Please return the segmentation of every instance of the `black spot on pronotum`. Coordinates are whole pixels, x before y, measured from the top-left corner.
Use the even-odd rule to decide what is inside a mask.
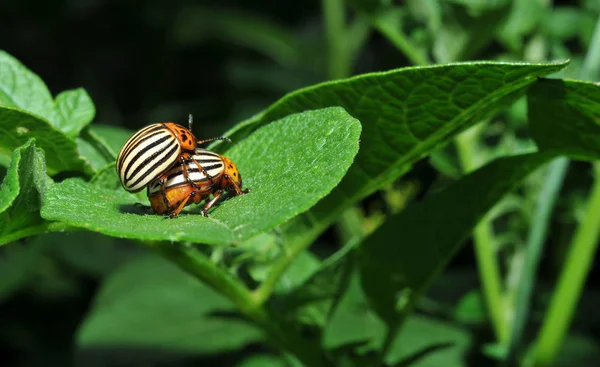
[[[183,142],[187,141],[188,138],[186,134],[182,134],[184,135],[181,137],[181,139]]]

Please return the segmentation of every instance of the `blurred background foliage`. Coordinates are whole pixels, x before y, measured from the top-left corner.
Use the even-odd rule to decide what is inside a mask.
[[[91,0],[22,1],[6,0],[0,4],[0,47],[40,75],[54,95],[60,91],[83,86],[91,96],[98,112],[94,123],[136,129],[156,121],[186,122],[188,112],[194,114],[196,134],[201,137],[217,136],[236,123],[253,115],[286,93],[325,80],[407,66],[471,60],[539,61],[569,58],[571,63],[561,77],[586,78],[584,63],[600,11],[600,1],[494,0],[322,1],[193,1],[189,0],[151,1]],[[134,243],[87,232],[37,236],[0,249],[0,366],[67,366],[72,364],[74,334],[92,304],[96,290],[107,276],[145,252]],[[461,135],[456,144],[442,148],[385,191],[365,199],[359,214],[359,225],[367,232],[376,227],[385,213],[390,213],[497,157],[534,150],[534,145],[528,137],[525,100],[520,101],[507,111]],[[483,365],[499,353],[483,302],[473,246],[464,247],[418,306],[417,313],[461,327],[450,331],[459,342],[469,365]],[[539,326],[574,230],[583,215],[592,178],[590,164],[571,162],[550,222],[531,313],[533,324]],[[509,291],[516,272],[521,271],[526,237],[535,214],[536,199],[549,173],[544,169],[529,177],[519,189],[504,199],[489,215],[492,240],[499,250],[501,268]],[[598,269],[592,269],[575,319],[557,365],[592,365],[600,359],[600,321],[595,312],[600,301]],[[219,342],[190,355],[162,356],[143,350],[128,352],[148,356],[141,366],[236,366],[286,365],[281,360],[268,356],[258,337],[254,343],[223,347]],[[320,238],[312,251],[319,256],[334,250],[352,230],[340,225]],[[104,361],[100,354],[88,353],[75,360],[78,366],[106,366],[134,365],[120,361]],[[425,326],[417,324],[413,331],[416,339],[432,337]],[[342,35],[331,30],[338,22],[347,22]],[[261,266],[249,270],[260,280]],[[310,266],[314,257],[309,255],[303,265]],[[205,339],[218,338],[207,330]]]

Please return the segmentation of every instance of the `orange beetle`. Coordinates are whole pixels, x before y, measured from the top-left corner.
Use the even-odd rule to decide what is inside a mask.
[[[172,122],[156,123],[143,128],[131,137],[122,147],[117,158],[116,167],[121,183],[124,189],[131,192],[138,192],[148,185],[153,180],[159,177],[179,161],[181,163],[182,153],[189,152],[193,153],[198,145],[215,140],[229,140],[221,137],[198,141],[191,131],[192,125],[192,115],[189,115],[189,129]]]
[[[208,212],[227,191],[234,196],[248,193],[248,189],[242,191],[242,178],[236,166],[229,158],[201,148],[196,148],[195,153],[191,155],[187,153],[181,155],[181,165],[176,165],[158,178],[151,182],[147,189],[147,193],[153,211],[158,214],[164,214],[168,213],[170,218],[177,216],[184,207],[192,203],[198,204],[213,194],[213,198],[204,205],[202,212],[204,216],[208,216]]]

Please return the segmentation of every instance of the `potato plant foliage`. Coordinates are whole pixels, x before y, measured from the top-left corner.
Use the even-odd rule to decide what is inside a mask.
[[[95,122],[95,102],[82,87],[52,95],[41,78],[8,53],[0,50],[0,162],[5,169],[0,190],[0,244],[8,257],[0,259],[0,299],[10,295],[37,265],[39,247],[53,247],[61,256],[103,279],[100,287],[74,338],[76,356],[98,349],[129,363],[127,350],[145,350],[143,359],[136,355],[135,363],[150,363],[174,356],[224,354],[255,345],[266,345],[270,354],[254,354],[239,366],[464,366],[475,336],[464,324],[423,315],[429,290],[435,290],[447,265],[485,218],[508,212],[511,194],[534,172],[540,172],[559,156],[590,163],[600,158],[600,85],[556,76],[570,66],[568,60],[545,62],[484,61],[451,62],[467,58],[486,43],[486,33],[454,28],[459,34],[447,34],[436,41],[432,52],[442,63],[344,77],[294,90],[224,133],[233,143],[218,142],[209,147],[235,161],[251,193],[224,201],[205,218],[197,205],[187,206],[175,220],[151,213],[145,193],[131,194],[121,188],[114,167],[117,151],[134,131]],[[516,106],[527,107],[528,146],[492,155],[463,171],[448,152],[455,142],[497,116],[514,111]],[[417,199],[409,194],[393,204],[408,173],[427,160],[445,179]],[[526,348],[512,332],[518,328],[501,323],[495,331],[497,350],[487,357],[503,360],[524,358]],[[359,208],[378,193],[387,198],[391,209],[369,216]],[[391,39],[397,39],[387,17],[372,12],[373,27]],[[480,292],[460,301],[479,310],[495,324],[493,309],[486,309]],[[137,244],[129,255],[112,260],[123,239]],[[320,238],[334,229],[339,241],[334,249],[322,247]],[[264,49],[278,60],[287,60],[283,42]],[[477,21],[492,22],[503,14],[494,11]],[[370,13],[368,2],[356,1],[356,9]],[[507,31],[505,44],[515,43],[516,36]],[[411,59],[420,60],[427,56],[416,52]],[[179,124],[187,115],[172,117]],[[66,246],[65,238],[79,244]]]

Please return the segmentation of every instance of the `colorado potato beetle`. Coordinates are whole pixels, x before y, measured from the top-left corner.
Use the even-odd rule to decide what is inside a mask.
[[[172,122],[154,123],[140,130],[125,143],[119,152],[116,163],[116,168],[123,188],[130,192],[138,192],[173,166],[180,159],[183,152],[193,152],[199,144],[217,140],[228,140],[222,137],[198,141],[191,131],[192,127],[192,115],[189,115],[189,129]]]
[[[242,190],[242,178],[236,166],[228,157],[197,147],[193,155],[182,153],[183,164],[174,166],[160,177],[149,184],[147,193],[153,211],[158,214],[164,214],[168,213],[170,218],[177,216],[184,207],[192,203],[198,204],[213,194],[213,198],[204,205],[202,212],[204,216],[208,216],[208,212],[227,191],[234,196],[245,194],[248,190]]]

